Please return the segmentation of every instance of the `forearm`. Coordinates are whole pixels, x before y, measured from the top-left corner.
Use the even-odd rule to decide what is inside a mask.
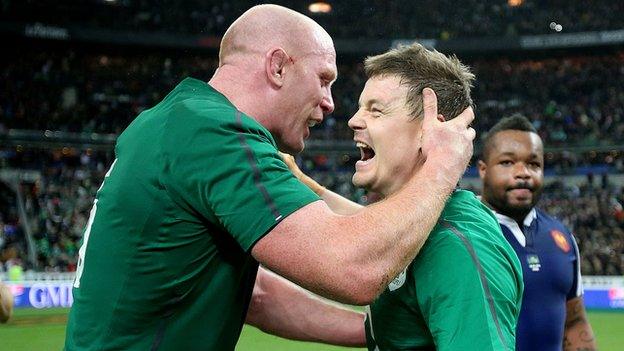
[[[564,351],[590,351],[597,350],[595,339],[591,326],[587,318],[582,298],[580,297],[569,301],[567,304],[567,310],[563,344]]]
[[[268,333],[295,340],[310,341],[346,346],[365,346],[364,319],[364,314],[339,307],[325,302],[290,282],[272,273],[260,268],[254,289],[252,299],[247,317],[247,323],[251,324]]]
[[[315,202],[292,214],[279,223],[273,230],[255,245],[252,252],[255,258],[270,269],[313,292],[340,302],[359,305],[369,304],[383,291],[391,280],[412,261],[424,243],[437,220],[453,187],[441,179],[439,170],[425,164],[414,178],[397,194],[363,209],[354,215],[348,216],[335,215],[323,201]]]
[[[583,322],[579,323],[574,327],[569,329],[567,327],[564,336],[564,351],[592,351],[597,350],[597,347],[592,329],[588,321]]]

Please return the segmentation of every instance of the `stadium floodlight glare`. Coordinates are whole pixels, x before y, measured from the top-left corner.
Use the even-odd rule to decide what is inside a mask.
[[[551,22],[549,25],[549,28],[557,32],[561,32],[563,30],[563,26],[562,25],[555,22]]]
[[[312,13],[328,13],[332,11],[332,5],[328,3],[323,1],[320,1],[312,3],[308,6],[308,10]]]
[[[508,0],[508,5],[511,7],[515,7],[519,6],[523,4],[524,0]]]

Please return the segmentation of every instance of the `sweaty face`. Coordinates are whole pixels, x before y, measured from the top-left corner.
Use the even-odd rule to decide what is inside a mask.
[[[399,77],[392,75],[374,77],[368,80],[360,97],[358,111],[349,121],[349,126],[354,132],[354,140],[361,153],[361,159],[356,162],[353,180],[354,185],[388,196],[399,190],[406,183],[422,164],[419,155],[422,119],[416,119],[411,115],[406,103],[407,87],[401,84]]]
[[[282,117],[284,122],[280,129],[278,139],[280,149],[293,154],[303,151],[304,146],[304,140],[310,136],[310,128],[322,122],[325,115],[329,114],[335,110],[331,92],[331,87],[337,75],[337,71],[335,59],[336,57],[333,49],[306,55],[302,57],[293,57],[290,71],[286,74],[284,88],[284,102],[285,110]]]
[[[539,200],[543,185],[543,145],[540,137],[536,133],[512,130],[500,131],[494,136],[493,143],[486,160],[479,161],[479,171],[483,184],[483,199],[488,203],[498,212],[513,218],[523,218]]]

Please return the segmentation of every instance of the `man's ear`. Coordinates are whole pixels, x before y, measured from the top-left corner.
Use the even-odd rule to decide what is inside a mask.
[[[483,180],[486,174],[487,170],[487,165],[483,160],[479,160],[478,163],[478,169],[480,178]]]
[[[267,78],[271,85],[277,88],[281,88],[284,83],[284,69],[289,61],[289,57],[287,53],[281,47],[277,47],[268,51],[265,58],[265,71]]]

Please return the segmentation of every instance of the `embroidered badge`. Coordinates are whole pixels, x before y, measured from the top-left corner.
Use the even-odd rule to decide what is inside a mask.
[[[389,284],[388,288],[391,292],[399,288],[405,283],[407,267]]]
[[[527,260],[528,266],[533,272],[537,272],[540,270],[541,266],[541,264],[538,255],[532,254],[528,254],[527,256]]]
[[[556,230],[552,230],[550,233],[557,246],[564,252],[567,253],[569,252],[571,248],[569,243],[565,236],[562,232]]]

